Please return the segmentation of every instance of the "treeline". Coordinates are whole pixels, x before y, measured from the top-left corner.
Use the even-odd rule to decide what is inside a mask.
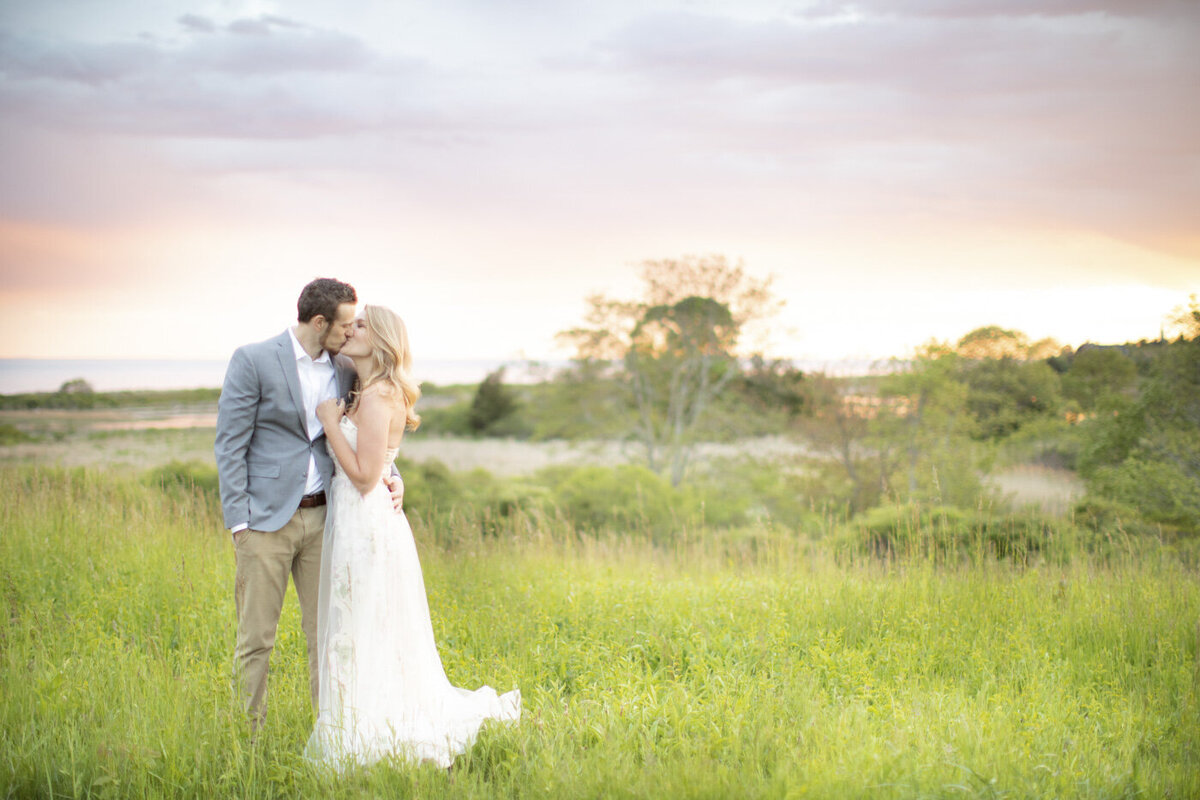
[[[205,388],[162,390],[137,390],[106,392],[96,392],[83,378],[65,382],[56,392],[21,393],[0,395],[0,410],[31,410],[38,409],[83,410],[172,405],[184,405],[214,403],[219,399],[220,388]]]
[[[644,270],[646,293],[640,302],[591,297],[585,326],[561,334],[577,348],[573,366],[541,385],[516,387],[504,384],[502,370],[490,375],[471,396],[425,414],[427,432],[485,436],[620,439],[642,455],[647,468],[677,488],[702,481],[711,467],[694,463],[698,443],[780,433],[796,440],[810,454],[794,465],[804,506],[839,509],[851,515],[884,505],[948,506],[971,510],[987,499],[986,477],[997,462],[1037,463],[1079,471],[1088,488],[1087,509],[1138,525],[1145,521],[1184,530],[1200,530],[1200,310],[1195,299],[1171,321],[1172,338],[1113,346],[1085,345],[1074,351],[1049,340],[1031,341],[1021,332],[990,326],[971,331],[955,343],[930,343],[883,374],[848,379],[802,372],[790,364],[745,351],[739,343],[750,327],[766,318],[774,304],[766,285],[718,258],[648,263]]]
[[[977,331],[954,347],[930,346],[891,373],[857,378],[836,378],[757,360],[744,369],[696,432],[696,441],[727,441],[749,435],[785,434],[803,444],[813,454],[792,465],[775,463],[767,469],[791,478],[767,504],[777,518],[782,497],[793,497],[795,508],[843,508],[851,515],[883,504],[920,504],[975,508],[985,493],[985,475],[1001,460],[1077,470],[1088,484],[1087,513],[1123,517],[1135,528],[1142,519],[1195,530],[1200,528],[1200,450],[1197,400],[1200,396],[1200,341],[1196,338],[1113,346],[1088,346],[1042,358],[1018,354],[982,355],[965,345],[981,339]],[[425,414],[426,433],[531,438],[602,438],[622,435],[622,386],[618,377],[584,379],[574,370],[537,386],[509,386],[496,373],[471,396]],[[682,490],[753,473],[751,465],[696,465],[678,488]],[[1019,332],[983,328],[993,343],[1021,344]],[[761,492],[736,481],[747,503],[762,502]],[[504,413],[490,417],[481,412],[496,408]],[[499,393],[505,400],[494,405],[489,398]],[[715,480],[711,473],[719,468],[727,473]]]
[[[507,386],[499,373],[475,388],[436,387],[422,430],[461,425],[459,433],[624,438],[645,461],[619,466],[556,466],[511,479],[480,470],[455,473],[439,462],[397,460],[406,483],[405,506],[421,537],[454,548],[462,537],[637,537],[668,547],[699,537],[714,537],[720,546],[744,556],[777,546],[781,537],[812,537],[849,556],[900,557],[913,554],[951,563],[984,557],[1020,562],[1069,559],[1081,553],[1114,555],[1167,544],[1195,564],[1200,550],[1200,360],[1200,308],[1193,302],[1172,339],[1110,347],[1088,346],[1072,351],[999,328],[979,328],[953,344],[930,344],[886,374],[846,379],[802,373],[786,363],[731,357],[732,374],[676,443],[681,447],[756,433],[784,434],[800,445],[801,456],[688,461],[683,481],[672,481],[672,460],[659,458],[656,469],[638,426],[651,411],[668,417],[669,409],[638,411],[634,380],[625,361],[581,360],[555,378],[533,386]],[[1011,509],[989,492],[984,477],[998,460],[1075,468],[1086,481],[1088,493],[1065,518],[1026,508]],[[150,473],[146,479],[169,490],[203,491],[216,503],[218,478],[210,465],[172,464]]]

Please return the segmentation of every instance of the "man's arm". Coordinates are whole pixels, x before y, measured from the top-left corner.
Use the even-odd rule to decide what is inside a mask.
[[[219,483],[225,526],[231,529],[245,527],[249,522],[249,506],[246,452],[253,433],[260,397],[259,380],[253,363],[243,347],[234,352],[227,370],[219,402],[214,451],[218,469]]]

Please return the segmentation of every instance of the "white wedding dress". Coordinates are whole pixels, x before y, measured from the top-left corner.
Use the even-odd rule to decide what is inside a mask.
[[[452,686],[446,676],[435,643],[423,578],[411,529],[404,515],[393,510],[390,494],[383,483],[362,497],[335,460],[324,539],[319,600],[318,641],[320,664],[318,717],[304,754],[310,759],[340,768],[350,763],[369,764],[394,754],[415,762],[427,760],[446,768],[472,744],[481,725],[488,719],[514,721],[520,718],[520,690],[499,696],[490,686],[471,691]],[[357,446],[357,427],[345,416],[340,426],[353,448]],[[398,449],[387,451],[387,475]]]

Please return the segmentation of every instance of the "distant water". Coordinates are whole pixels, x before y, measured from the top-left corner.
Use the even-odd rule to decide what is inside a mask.
[[[227,362],[223,360],[21,359],[0,359],[0,394],[56,391],[67,381],[83,378],[97,391],[185,389],[218,387],[222,385]],[[496,359],[449,359],[418,362],[415,366],[416,378],[423,383],[445,384],[476,383],[502,365],[506,368],[505,381],[511,383],[528,383],[543,380],[569,363],[563,360],[540,362],[508,361]],[[843,359],[831,361],[799,360],[793,362],[804,371],[821,371],[836,375],[860,375],[879,371],[881,364],[864,359]]]
[[[227,361],[206,360],[34,359],[0,359],[0,394],[56,391],[67,381],[82,378],[98,391],[185,389],[218,387],[222,385]],[[505,381],[514,383],[541,380],[541,373],[524,362],[479,359],[475,360],[435,360],[416,364],[417,379],[424,383],[447,384],[480,382],[489,372],[506,365]],[[562,366],[564,362],[551,362],[546,365],[549,370]]]

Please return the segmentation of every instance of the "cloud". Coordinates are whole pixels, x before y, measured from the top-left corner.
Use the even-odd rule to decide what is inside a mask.
[[[817,0],[819,1],[796,12],[796,16],[811,19],[834,18],[855,18],[870,15],[912,17],[966,18],[999,17],[1050,17],[1098,14],[1120,17],[1134,17],[1195,14],[1195,4],[1185,0],[1034,0],[971,0],[967,3],[960,0]]]
[[[459,211],[528,217],[531,210],[547,225],[637,220],[644,225],[796,230],[852,221],[959,224],[986,219],[1005,224],[1092,228],[1153,247],[1195,250],[1199,106],[1190,102],[1200,69],[1190,50],[1197,33],[1190,4],[1160,0],[1136,3],[1111,0],[861,1],[814,4],[791,16],[773,4],[721,6],[712,14],[615,5],[589,9],[588,27],[577,30],[564,12],[525,25],[468,2],[442,14],[373,10],[372,23],[301,4],[287,6],[296,18],[265,14],[231,19],[194,13],[169,16],[170,30],[138,39],[5,34],[0,40],[0,112],[18,122],[4,136],[130,137],[158,157],[146,160],[213,175],[272,173],[306,181],[335,170],[387,197],[408,193]]]
[[[887,4],[924,13],[884,18],[867,14],[829,25],[802,20],[749,20],[675,12],[642,16],[599,43],[590,62],[576,68],[623,76],[637,88],[636,111],[651,129],[671,133],[678,152],[723,153],[725,162],[761,165],[835,201],[840,194],[854,195],[861,213],[865,186],[879,199],[881,216],[894,218],[908,206],[921,206],[927,214],[1000,219],[1051,226],[1098,226],[1112,235],[1194,254],[1200,191],[1193,177],[1200,164],[1200,106],[1190,100],[1200,82],[1200,64],[1190,53],[1198,29],[1168,14],[1123,20],[1081,12],[1107,7],[1134,13],[1134,4],[1063,2],[1049,4],[1060,17],[949,15],[950,3]],[[986,3],[994,12],[1030,8],[1029,3]],[[863,10],[863,3],[837,6]]]
[[[75,83],[98,86],[122,79],[139,72],[153,70],[158,63],[157,54],[148,44],[138,42],[97,44],[79,43],[66,48],[57,42],[20,37],[0,31],[0,71],[6,82],[21,81],[56,83]]]
[[[379,113],[358,103],[358,90],[390,70],[411,68],[411,64],[381,59],[356,37],[271,16],[237,20],[221,28],[206,18],[188,14],[179,19],[183,38],[101,43],[0,33],[0,107],[7,116],[19,116],[51,128],[72,128],[139,136],[263,138],[304,138],[361,130],[374,124]]]
[[[214,33],[217,29],[216,24],[209,18],[194,14],[186,14],[178,17],[178,22],[188,31],[195,33]]]

